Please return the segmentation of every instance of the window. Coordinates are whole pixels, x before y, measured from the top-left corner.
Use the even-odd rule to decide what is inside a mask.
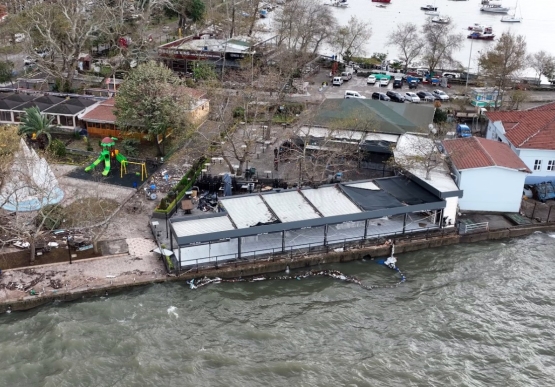
[[[537,170],[541,170],[541,168],[542,160],[535,160],[534,164],[534,168],[535,172]]]
[[[555,169],[555,160],[549,160],[548,163],[547,170],[550,171],[554,171]]]

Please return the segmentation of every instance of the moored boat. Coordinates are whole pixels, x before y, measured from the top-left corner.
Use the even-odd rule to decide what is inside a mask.
[[[505,7],[498,3],[493,3],[489,2],[489,3],[483,5],[480,9],[482,12],[491,13],[500,13],[505,14],[509,12],[509,8]]]
[[[483,32],[485,26],[482,25],[478,23],[476,23],[473,25],[468,27],[468,30],[473,31]]]
[[[495,35],[491,33],[474,32],[467,36],[467,38],[471,39],[482,40],[493,40],[495,37]]]
[[[421,10],[428,11],[437,11],[437,7],[433,5],[426,5],[422,7],[420,7]]]
[[[371,0],[372,2],[385,3],[389,4],[392,1],[390,0]]]
[[[516,23],[517,23],[521,22],[522,18],[520,14],[520,18],[516,16],[516,10],[518,7],[518,0],[515,7],[515,8],[512,14],[509,13],[509,15],[504,16],[501,18],[501,22]]]
[[[435,16],[437,17],[434,17],[430,20],[434,23],[443,24],[448,24],[450,23],[450,19],[447,17]]]

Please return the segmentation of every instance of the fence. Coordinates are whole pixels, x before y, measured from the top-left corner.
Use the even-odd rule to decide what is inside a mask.
[[[480,222],[482,223],[477,223],[465,224],[461,223],[459,228],[459,232],[462,234],[466,234],[472,232],[478,232],[489,231],[489,222]]]
[[[345,238],[341,240],[336,240],[325,244],[319,243],[293,245],[285,249],[281,247],[277,248],[270,248],[241,252],[240,258],[237,253],[232,253],[216,256],[212,256],[181,260],[181,269],[195,270],[198,272],[200,268],[219,267],[227,265],[234,265],[234,266],[251,263],[265,259],[271,261],[287,257],[291,259],[295,256],[304,255],[311,255],[321,253],[328,253],[331,251],[344,251],[350,248],[359,248],[384,244],[387,238],[394,238],[396,242],[401,241],[407,241],[421,239],[427,239],[431,237],[444,236],[455,232],[455,228],[445,229],[440,229],[436,226],[412,232],[404,233],[401,231],[390,233],[369,235],[365,238],[363,237]],[[180,262],[176,260],[176,267],[180,267]]]

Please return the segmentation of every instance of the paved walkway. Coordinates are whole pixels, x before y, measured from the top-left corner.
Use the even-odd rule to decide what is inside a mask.
[[[130,255],[100,257],[87,260],[77,261],[72,264],[62,263],[10,270],[5,270],[0,278],[0,301],[5,301],[11,299],[20,299],[29,295],[29,291],[33,288],[37,295],[57,293],[103,287],[112,284],[121,284],[165,277],[166,273],[162,262],[157,254],[150,252],[157,246],[153,240],[141,238],[132,238],[125,240],[129,246]]]

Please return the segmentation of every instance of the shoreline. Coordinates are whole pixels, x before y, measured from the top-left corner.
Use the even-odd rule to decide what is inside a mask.
[[[204,270],[184,272],[180,275],[160,274],[148,275],[148,278],[125,278],[123,282],[106,284],[77,289],[57,289],[46,295],[27,295],[0,300],[0,313],[5,313],[9,311],[25,311],[51,303],[73,301],[105,296],[139,287],[162,283],[180,281],[187,281],[194,278],[207,277],[219,277],[223,278],[248,277],[285,271],[287,265],[291,270],[311,267],[322,264],[348,262],[370,257],[374,258],[389,256],[391,249],[391,245],[381,245],[352,249],[339,252],[332,252],[311,256],[278,257],[273,260],[268,259],[255,262],[250,262],[230,265],[222,268],[208,268]],[[396,255],[404,253],[457,244],[516,238],[530,235],[537,231],[542,232],[555,231],[555,223],[514,227],[478,233],[460,235],[456,234],[427,237],[423,235],[395,243],[395,251]],[[35,269],[39,267],[29,267],[15,270],[24,270]],[[44,266],[55,267],[61,264],[50,264]],[[110,257],[107,259],[117,259],[117,257]],[[136,275],[142,277],[143,272]]]

